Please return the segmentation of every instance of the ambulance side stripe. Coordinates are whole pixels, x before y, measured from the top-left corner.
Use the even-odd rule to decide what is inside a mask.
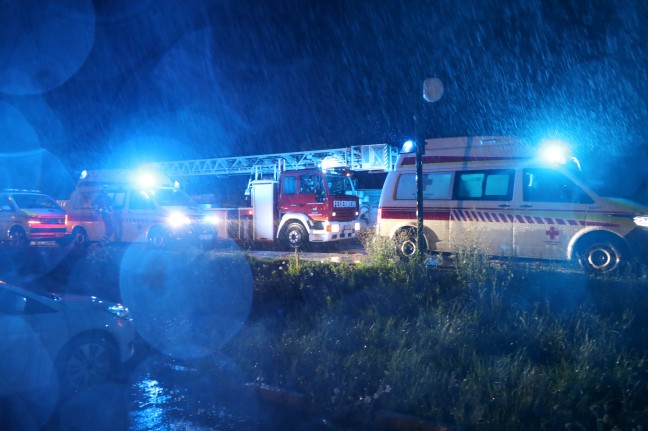
[[[557,218],[505,213],[501,213],[479,210],[481,211],[453,209],[449,210],[439,209],[425,209],[423,213],[424,220],[439,221],[447,220],[492,223],[510,223],[548,225],[557,225],[605,227],[619,227],[620,223],[605,222],[589,220],[582,220]],[[381,210],[381,218],[387,220],[416,219],[416,208],[388,207],[383,207]]]

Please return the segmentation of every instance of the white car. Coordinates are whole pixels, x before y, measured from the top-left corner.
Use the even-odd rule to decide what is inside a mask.
[[[110,380],[124,363],[134,355],[136,334],[126,308],[119,304],[100,300],[94,297],[41,294],[0,281],[0,397],[21,392],[31,391],[42,386],[57,386],[62,390],[78,391]]]

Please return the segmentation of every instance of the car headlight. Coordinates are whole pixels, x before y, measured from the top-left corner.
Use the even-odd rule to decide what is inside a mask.
[[[173,227],[179,227],[185,225],[187,225],[191,223],[191,219],[185,214],[180,212],[173,212],[168,216],[167,220],[168,224],[172,226]]]
[[[633,220],[637,226],[646,227],[648,227],[648,216],[635,216]]]
[[[110,313],[118,317],[123,319],[130,320],[130,314],[127,308],[120,304],[114,304],[116,305],[108,306],[106,310]]]

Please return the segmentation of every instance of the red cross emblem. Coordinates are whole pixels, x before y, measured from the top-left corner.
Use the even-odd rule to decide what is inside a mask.
[[[550,237],[548,238],[552,241],[556,239],[555,238],[559,236],[559,231],[557,231],[552,225],[549,230],[545,231],[545,234]]]

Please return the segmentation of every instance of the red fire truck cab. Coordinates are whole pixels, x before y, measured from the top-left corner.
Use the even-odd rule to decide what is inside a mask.
[[[358,220],[359,206],[353,183],[350,177],[341,173],[316,169],[302,169],[282,172],[278,180],[262,179],[250,181],[250,192],[251,208],[231,210],[221,209],[212,209],[227,226],[220,230],[219,238],[225,236],[239,240],[264,241],[278,242],[288,248],[302,248],[310,243],[338,241],[357,237],[361,225]]]

